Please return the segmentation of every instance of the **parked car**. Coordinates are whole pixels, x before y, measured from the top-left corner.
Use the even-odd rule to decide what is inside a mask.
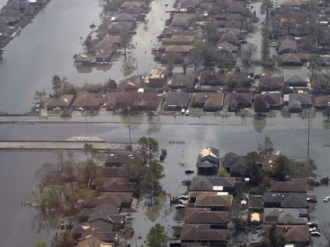
[[[326,196],[323,200],[325,202],[329,202],[330,200],[330,196]]]
[[[60,107],[57,107],[53,108],[53,111],[61,111],[61,108]]]
[[[84,108],[83,107],[79,107],[75,110],[80,111],[84,111]]]
[[[190,110],[186,110],[185,113],[186,116],[189,116],[190,114]]]
[[[317,198],[314,196],[311,196],[307,197],[307,202],[315,202],[316,203],[317,202]]]

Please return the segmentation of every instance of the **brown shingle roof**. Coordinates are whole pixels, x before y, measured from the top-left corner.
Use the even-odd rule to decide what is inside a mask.
[[[228,212],[224,211],[213,211],[212,212],[210,208],[186,208],[183,220],[186,223],[208,223],[223,224],[228,222]]]
[[[219,195],[215,193],[209,192],[203,192],[198,195],[196,201],[196,206],[201,207],[208,207],[212,206],[217,207],[228,207],[232,205],[232,201],[233,197],[232,195]]]
[[[227,236],[228,236],[227,230],[221,229],[211,229],[209,224],[183,224],[180,237],[181,241],[187,241],[191,240],[196,241],[210,241],[223,242],[227,240]]]
[[[307,179],[305,178],[293,178],[295,179],[291,179],[288,181],[272,181],[271,184],[271,192],[306,192],[307,190]]]

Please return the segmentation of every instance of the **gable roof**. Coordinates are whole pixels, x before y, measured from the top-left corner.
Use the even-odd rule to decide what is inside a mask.
[[[328,107],[330,104],[330,96],[326,95],[327,96],[316,96],[315,99],[315,106],[318,107]]]
[[[236,154],[237,153],[230,152],[225,155],[224,166],[225,168],[230,169],[230,172],[240,173],[245,171],[247,166],[246,160],[245,156],[241,156]]]
[[[277,225],[276,228],[281,230],[284,232],[286,240],[289,242],[293,243],[296,242],[309,242],[309,233],[308,226],[306,225],[289,225],[291,226],[285,225],[281,226]]]
[[[228,104],[230,107],[236,107],[241,104],[248,105],[252,103],[252,93],[243,93],[239,92],[237,93],[230,93],[229,97]]]
[[[133,193],[123,192],[100,192],[100,195],[94,201],[95,204],[96,202],[96,205],[100,205],[104,203],[107,203],[116,207],[119,208],[121,207],[123,203],[130,203],[132,199]]]
[[[218,44],[218,50],[221,51],[226,51],[231,53],[236,52],[238,51],[238,47],[230,43],[226,42],[222,42]]]
[[[278,49],[278,51],[279,53],[289,51],[298,51],[298,47],[297,42],[289,39],[285,39],[287,40],[282,40]]]
[[[116,150],[110,150],[108,154],[105,161],[105,166],[110,166],[113,164],[127,164],[133,162],[138,162],[143,163],[144,161],[144,157],[140,153],[136,151]]]
[[[197,196],[196,200],[195,205],[196,203],[196,207],[230,207],[232,204],[233,196],[231,195],[220,195],[216,193],[212,192],[202,192]]]
[[[213,211],[212,212],[210,208],[185,208],[185,213],[183,218],[183,222],[187,223],[198,224],[204,223],[207,224],[226,224],[228,221],[228,212],[226,211]]]
[[[190,95],[189,93],[181,92],[169,92],[165,100],[164,105],[167,106],[177,106],[183,108],[187,107],[190,99]]]
[[[302,225],[307,224],[308,220],[307,216],[308,214],[307,209],[292,209],[272,208],[265,208],[264,211],[264,218],[263,222],[266,224],[281,224],[298,225]]]
[[[267,105],[272,106],[279,106],[281,103],[281,95],[279,94],[261,94],[260,96],[264,101]]]
[[[300,105],[312,105],[312,96],[309,94],[289,94],[289,108],[294,107],[292,106],[296,105],[300,107],[302,106]]]
[[[99,247],[114,247],[114,244],[103,241],[98,238],[94,236],[89,236],[91,237],[87,237],[83,240],[78,243],[77,247],[84,247],[88,246]]]
[[[291,179],[288,181],[271,181],[271,192],[297,192],[301,193],[303,192],[307,192],[307,178],[293,178],[295,179]]]
[[[227,239],[228,235],[227,230],[221,229],[211,229],[211,226],[208,224],[183,224],[180,236],[180,240],[183,241],[196,241],[225,242]]]
[[[301,77],[300,75],[294,74],[285,73],[284,76],[284,83],[307,83],[307,80]]]
[[[103,185],[99,187],[99,190],[103,191],[116,192],[133,192],[135,189],[135,183],[129,182],[127,178],[120,177],[122,178],[114,177],[109,177],[107,178],[103,178]]]
[[[193,85],[193,81],[191,77],[191,76],[183,74],[174,73],[168,83],[170,87],[171,86],[182,86],[186,87],[191,86]]]
[[[51,107],[49,108],[56,107],[69,107],[73,101],[74,95],[61,95],[59,98],[53,97],[48,100],[47,101],[47,107]]]
[[[221,92],[212,93],[212,92],[200,92],[195,94],[194,103],[199,104],[204,104],[204,107],[221,106],[223,105],[223,98],[224,94]]]
[[[194,191],[223,191],[224,187],[231,188],[235,187],[235,178],[231,177],[194,177],[189,188],[189,190]]]
[[[89,107],[96,107],[100,105],[102,100],[102,96],[98,94],[90,93],[86,91],[81,91],[83,92],[78,92],[77,96],[72,105],[74,107],[86,106]]]
[[[272,77],[268,75],[261,75],[259,79],[259,88],[264,89],[274,89],[276,90],[281,89],[281,88],[283,84],[283,78],[282,76]]]

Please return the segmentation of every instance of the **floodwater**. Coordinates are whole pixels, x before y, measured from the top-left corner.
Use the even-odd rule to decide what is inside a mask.
[[[74,85],[80,86],[87,82],[102,83],[110,78],[120,82],[124,77],[121,72],[123,56],[116,61],[110,69],[104,70],[100,69],[82,70],[78,71],[73,62],[73,55],[84,51],[82,43],[85,38],[91,31],[89,27],[92,23],[98,26],[101,22],[99,15],[102,10],[98,1],[84,0],[53,0],[33,19],[33,23],[24,28],[20,34],[5,47],[3,58],[0,62],[0,111],[14,113],[28,112],[31,108],[35,91],[44,89],[51,94],[51,79],[53,75],[65,77]],[[164,0],[155,0],[151,4],[153,10],[146,17],[149,21],[146,25],[139,23],[137,30],[138,34],[133,37],[132,44],[136,47],[127,54],[137,59],[137,69],[130,75],[146,74],[153,68],[162,66],[155,64],[151,50],[158,42],[156,38],[164,28],[165,20],[169,18],[169,13],[165,12],[171,10],[174,0],[168,0],[169,6],[165,7]]]
[[[213,146],[220,149],[220,156],[224,156],[228,152],[234,152],[241,154],[256,150],[259,143],[263,141],[265,135],[269,136],[274,143],[275,151],[279,150],[290,158],[303,159],[307,157],[307,128],[306,121],[298,117],[285,119],[273,118],[263,120],[263,128],[255,130],[255,120],[248,118],[243,119],[232,116],[222,122],[222,118],[202,117],[198,120],[206,125],[194,123],[189,124],[189,118],[195,121],[199,118],[181,116],[175,119],[171,117],[159,118],[161,122],[166,119],[165,124],[159,124],[156,118],[151,124],[147,117],[142,117],[132,125],[132,142],[136,141],[143,136],[151,136],[159,141],[161,148],[167,149],[168,153],[164,166],[166,176],[161,181],[164,190],[174,196],[179,195],[186,192],[186,187],[182,185],[182,181],[193,177],[196,173],[188,176],[184,174],[185,169],[195,169],[197,156],[201,149],[208,146]],[[44,162],[48,162],[56,157],[52,153],[46,152],[37,153],[23,152],[1,152],[0,161],[0,180],[3,185],[2,196],[8,200],[0,200],[0,207],[6,210],[2,212],[6,221],[10,223],[13,228],[3,227],[0,236],[6,244],[14,239],[19,243],[24,241],[25,237],[23,229],[30,228],[32,216],[31,209],[21,207],[20,203],[28,192],[33,189],[34,183],[33,172]],[[44,124],[26,125],[0,125],[0,135],[6,140],[65,140],[73,136],[83,136],[98,137],[106,141],[129,141],[127,125],[123,128],[123,124],[105,123],[55,124],[48,125]],[[141,201],[136,208],[137,213],[133,213],[132,227],[136,229],[137,236],[142,236],[136,239],[138,246],[142,245],[146,234],[155,223],[162,223],[169,233],[173,233],[172,226],[182,224],[173,219],[177,210],[170,207],[169,200],[165,195],[158,210],[150,211],[146,217],[145,213],[148,209]],[[323,146],[328,143],[329,130],[323,126],[322,118],[316,118],[311,120],[310,139],[310,157],[315,160],[318,167],[316,172],[317,176],[330,176],[330,169],[329,165],[330,157],[329,147]],[[320,224],[330,219],[327,213],[327,206],[321,201],[327,194],[327,187],[319,187],[313,192],[318,198],[317,210],[312,214]],[[29,233],[30,242],[46,239],[51,235],[45,234],[37,234],[31,229]],[[186,144],[169,144],[169,140],[184,141]],[[315,239],[316,243],[325,243],[324,237]],[[213,119],[218,119],[219,124],[207,125]],[[283,124],[275,124],[275,119]],[[174,124],[177,119],[182,124]],[[135,245],[135,237],[130,242]],[[291,126],[284,123],[296,123]],[[11,208],[15,210],[7,210]]]

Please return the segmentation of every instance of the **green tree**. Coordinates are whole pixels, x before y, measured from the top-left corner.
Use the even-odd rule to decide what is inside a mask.
[[[44,242],[36,242],[34,246],[35,247],[47,247],[47,244]]]
[[[285,156],[281,155],[275,159],[274,163],[272,176],[275,180],[282,181],[286,180],[288,176],[290,176],[292,173],[292,161]]]
[[[220,34],[216,25],[213,21],[208,21],[202,30],[202,32],[205,37],[207,41],[208,42],[213,44],[217,44],[219,40]]]
[[[157,223],[154,227],[153,226],[147,236],[146,241],[146,247],[165,247],[167,244],[168,238],[166,230],[165,232],[165,227]]]
[[[274,150],[274,146],[272,141],[270,137],[266,135],[265,136],[263,143],[258,144],[258,151],[262,154],[272,154],[272,153]]]
[[[261,95],[259,95],[255,98],[254,103],[254,109],[256,113],[257,113],[259,117],[261,113],[261,112],[265,112],[267,109],[267,105],[266,103]]]
[[[247,172],[250,178],[251,183],[253,186],[257,186],[262,182],[263,178],[263,174],[260,167],[259,166],[261,160],[261,156],[256,152],[249,152],[251,153],[247,153],[246,158],[247,164],[247,168],[248,166]]]
[[[51,82],[55,97],[59,97],[61,93],[61,91],[63,87],[63,82],[59,75],[54,75],[52,78]]]
[[[284,234],[281,230],[276,228],[276,224],[273,224],[265,234],[263,241],[262,239],[261,247],[283,247],[287,242]]]
[[[191,63],[192,63],[194,67],[194,71],[197,72],[197,70],[201,65],[203,62],[203,43],[199,41],[195,41],[193,44],[192,48],[190,52],[190,57]]]
[[[327,106],[322,112],[323,117],[326,117],[328,122],[330,119],[330,106]]]
[[[139,146],[137,149],[139,151],[147,158],[148,158],[149,162],[159,153],[159,142],[154,139],[150,137],[141,137],[138,142]]]
[[[34,99],[37,100],[39,101],[37,102],[41,105],[39,106],[43,106],[45,98],[47,95],[45,91],[43,90],[41,91],[36,91],[35,94]]]
[[[102,185],[102,177],[101,173],[99,169],[97,169],[97,165],[94,161],[89,159],[88,161],[84,162],[81,163],[78,167],[78,172],[77,177],[78,175],[79,188],[84,189],[90,189],[90,188],[92,184],[96,186],[98,185]]]
[[[164,175],[163,170],[164,172],[164,168],[163,165],[161,165],[158,161],[154,160],[152,160],[149,165],[149,169],[150,169],[157,179],[159,179],[163,177]]]
[[[147,169],[143,176],[142,180],[140,182],[140,189],[142,193],[149,193],[151,197],[154,190],[155,192],[156,186],[158,183],[157,177],[155,175],[152,171],[153,170]]]
[[[170,76],[172,76],[172,72],[174,67],[173,56],[173,54],[171,53],[169,53],[167,61],[167,70]]]
[[[249,70],[252,66],[253,65],[255,60],[254,56],[256,55],[257,51],[257,45],[250,43],[246,43],[241,49],[241,63],[243,68],[247,70]]]
[[[273,2],[270,0],[263,0],[261,5],[260,8],[260,12],[261,14],[265,14],[266,24],[270,23],[269,22],[269,15],[270,13],[274,8]]]

